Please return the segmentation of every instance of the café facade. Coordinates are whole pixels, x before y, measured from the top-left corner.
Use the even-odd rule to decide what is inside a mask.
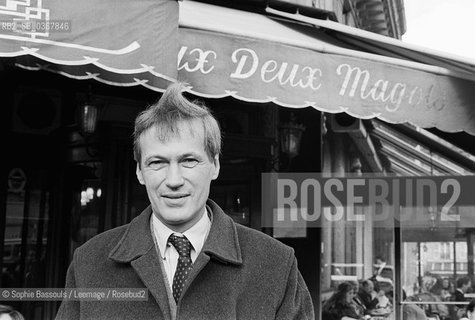
[[[0,33],[0,77],[4,94],[2,116],[7,139],[2,178],[0,222],[1,288],[61,288],[74,249],[98,233],[129,222],[148,205],[146,192],[136,179],[131,140],[134,117],[146,106],[156,100],[168,85],[177,79],[189,84],[189,94],[203,100],[216,114],[224,133],[220,178],[212,185],[211,195],[235,221],[272,235],[295,249],[300,269],[310,290],[318,315],[321,304],[340,281],[353,281],[369,277],[374,273],[376,256],[385,259],[393,286],[415,293],[421,288],[427,275],[473,275],[473,241],[469,227],[440,228],[430,219],[407,231],[402,227],[383,228],[368,220],[363,223],[328,223],[317,228],[299,225],[274,228],[262,223],[262,173],[278,172],[321,173],[337,175],[374,173],[408,176],[472,175],[475,169],[475,149],[469,147],[475,133],[475,61],[405,44],[398,40],[338,23],[330,11],[318,10],[306,15],[277,1],[260,9],[246,10],[192,1],[137,1],[108,8],[88,0],[98,11],[91,15],[85,4],[54,1],[35,7],[8,2],[0,11],[3,18],[22,17],[20,21],[51,20],[50,30],[31,30],[30,24]],[[36,319],[50,319],[55,313],[60,302],[29,301],[15,304],[22,312]],[[431,259],[440,248],[444,248],[442,257]]]

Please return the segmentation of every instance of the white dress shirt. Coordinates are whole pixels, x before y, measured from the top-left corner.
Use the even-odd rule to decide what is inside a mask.
[[[211,221],[205,209],[199,221],[189,229],[182,233],[175,232],[169,228],[164,224],[153,214],[151,219],[153,235],[159,248],[160,253],[170,289],[172,290],[173,278],[177,266],[179,254],[178,253],[174,246],[168,243],[169,236],[172,234],[179,236],[186,236],[192,245],[192,249],[190,254],[193,264],[202,249],[211,227]]]

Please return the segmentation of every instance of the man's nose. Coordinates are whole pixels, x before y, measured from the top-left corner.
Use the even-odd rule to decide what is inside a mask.
[[[184,183],[184,178],[182,174],[182,168],[177,164],[172,163],[168,168],[167,172],[166,181],[166,185],[170,188],[177,188],[183,185]]]

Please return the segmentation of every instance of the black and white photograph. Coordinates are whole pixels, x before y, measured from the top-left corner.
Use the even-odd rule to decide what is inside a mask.
[[[475,320],[475,17],[475,0],[64,0],[0,0],[0,118],[5,138],[0,182],[0,320],[105,320],[114,319],[217,320]]]

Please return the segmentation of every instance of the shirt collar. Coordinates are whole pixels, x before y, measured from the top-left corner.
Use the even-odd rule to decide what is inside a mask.
[[[198,253],[202,250],[203,246],[208,234],[211,227],[211,221],[207,212],[206,208],[205,208],[201,218],[197,223],[183,233],[179,233],[174,231],[169,228],[162,222],[152,212],[152,224],[154,232],[155,237],[160,251],[160,255],[164,258],[167,247],[168,240],[171,234],[175,234],[180,236],[185,235],[190,242],[194,250]]]
[[[210,215],[211,225],[208,235],[201,251],[207,256],[225,264],[242,265],[243,262],[238,234],[238,228],[231,218],[225,214],[219,206],[208,198],[206,209]],[[152,249],[156,250],[154,243],[156,240],[151,231],[152,217],[153,213],[150,204],[142,213],[131,221],[122,232],[117,242],[109,254],[109,258],[115,262],[124,263],[129,263],[133,260],[146,257]],[[156,265],[159,262],[155,261]]]

